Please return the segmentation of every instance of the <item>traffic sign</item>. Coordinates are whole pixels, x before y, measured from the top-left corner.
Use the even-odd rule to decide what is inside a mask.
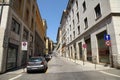
[[[26,46],[26,42],[23,42],[23,46]]]
[[[21,50],[22,50],[26,51],[27,49],[28,43],[26,42],[22,42],[21,45]]]
[[[108,40],[105,42],[106,46],[111,46],[111,44],[110,40]]]
[[[83,48],[87,48],[87,44],[83,44]]]
[[[104,40],[110,40],[110,35],[109,34],[105,34],[104,36]]]

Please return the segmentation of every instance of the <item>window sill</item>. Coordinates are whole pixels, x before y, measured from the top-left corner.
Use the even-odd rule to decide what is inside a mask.
[[[96,17],[95,21],[96,21],[102,17],[102,15],[100,15]]]

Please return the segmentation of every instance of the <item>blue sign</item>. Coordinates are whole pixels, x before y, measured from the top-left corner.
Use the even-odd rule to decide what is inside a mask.
[[[105,34],[104,36],[104,40],[110,40],[110,35],[109,34]]]

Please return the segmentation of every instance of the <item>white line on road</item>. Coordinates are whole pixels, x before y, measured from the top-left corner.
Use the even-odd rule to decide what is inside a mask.
[[[8,80],[14,80],[22,76],[22,74],[19,75]]]
[[[118,75],[113,74],[102,71],[98,71],[104,74],[116,77],[119,77],[120,79],[120,76]]]

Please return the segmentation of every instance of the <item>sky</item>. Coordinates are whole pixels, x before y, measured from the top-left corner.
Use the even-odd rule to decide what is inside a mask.
[[[40,10],[41,17],[44,19],[46,19],[47,23],[47,28],[48,26],[47,31],[47,37],[48,37],[55,42],[56,42],[57,33],[58,31],[58,27],[60,26],[60,22],[63,11],[64,10],[65,10],[68,3],[68,0],[37,0],[38,5]]]

